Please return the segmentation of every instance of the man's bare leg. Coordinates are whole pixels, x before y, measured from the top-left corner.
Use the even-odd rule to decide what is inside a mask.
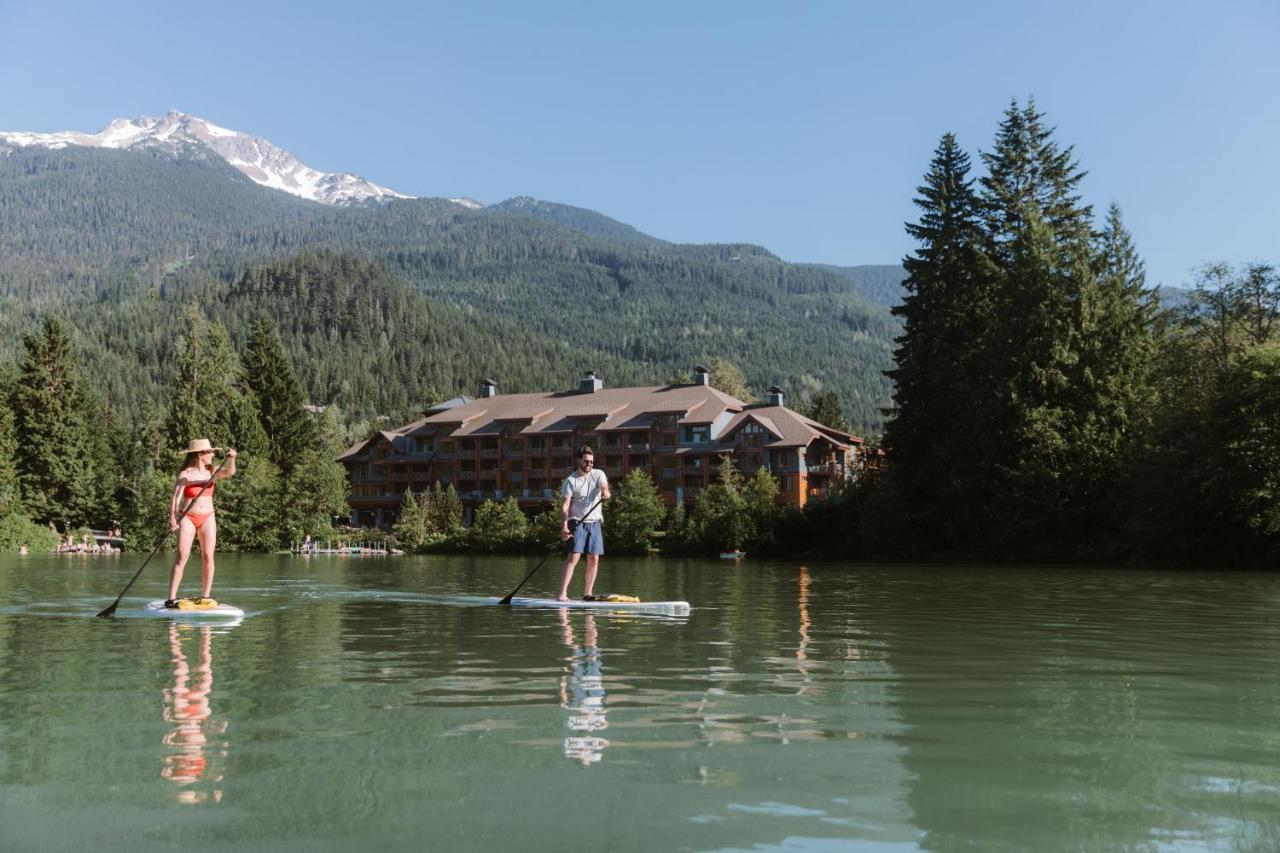
[[[582,554],[574,552],[567,557],[563,570],[562,585],[556,601],[568,601],[568,589],[576,566]],[[594,575],[589,572],[588,576],[590,580],[594,580]]]
[[[599,560],[599,555],[593,554],[587,554],[587,566],[585,576],[585,582],[584,597],[588,597],[593,595],[593,587],[597,576]]]

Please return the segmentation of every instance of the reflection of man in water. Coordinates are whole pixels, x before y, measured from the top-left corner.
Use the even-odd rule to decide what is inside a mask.
[[[572,651],[566,660],[569,670],[560,683],[561,707],[569,711],[567,726],[574,734],[565,737],[563,745],[564,756],[576,759],[584,766],[600,761],[609,741],[591,734],[604,730],[608,725],[604,708],[605,690],[603,684],[602,657],[598,644],[595,616],[588,613],[585,618],[583,645],[578,646],[567,608],[559,611],[564,643]]]
[[[197,662],[193,671],[182,649],[182,639],[176,622],[169,625],[169,645],[173,667],[173,686],[164,691],[164,719],[174,725],[162,741],[174,751],[166,756],[162,777],[184,786],[177,796],[181,803],[218,802],[222,795],[222,790],[200,791],[189,787],[200,781],[218,783],[223,779],[209,768],[209,735],[225,732],[226,722],[211,722],[210,694],[212,685],[211,646],[212,631],[209,626],[199,626],[199,642]],[[212,754],[225,757],[225,742],[221,742]]]

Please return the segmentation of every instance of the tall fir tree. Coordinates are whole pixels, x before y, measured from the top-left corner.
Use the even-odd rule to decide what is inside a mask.
[[[906,297],[893,312],[903,320],[903,334],[897,338],[896,368],[888,373],[894,384],[894,403],[883,442],[891,455],[890,478],[904,505],[900,540],[916,552],[972,550],[971,534],[987,522],[980,517],[988,476],[984,441],[993,388],[989,371],[982,358],[989,345],[994,309],[996,269],[987,256],[969,158],[949,132],[941,138],[914,202],[921,212],[919,221],[905,226],[920,247],[904,260]]]
[[[269,456],[289,477],[300,454],[317,446],[318,438],[316,427],[306,409],[306,395],[292,363],[284,351],[274,323],[263,315],[252,327],[242,363],[242,383],[254,396],[263,432],[267,438]]]
[[[238,384],[241,374],[238,360],[224,327],[220,323],[207,321],[197,307],[189,304],[184,311],[184,338],[177,357],[178,375],[166,431],[172,448],[181,448],[194,438],[208,438],[217,446],[232,447],[251,455],[265,454],[268,446],[252,396],[242,392]]]
[[[1094,257],[1091,208],[1081,202],[1077,187],[1085,174],[1073,158],[1072,147],[1060,147],[1031,100],[1023,108],[1014,101],[1007,110],[991,152],[982,155],[989,172],[982,179],[980,201],[989,252],[1000,269],[992,313],[992,327],[981,354],[991,391],[990,429],[981,438],[993,482],[992,522],[981,528],[993,535],[985,547],[1003,555],[1061,556],[1064,544],[1088,541],[1064,529],[1060,514],[1083,501],[1074,490],[1082,480],[1064,469],[1081,455],[1091,453],[1088,427],[1098,416],[1095,408],[1078,394],[1085,366],[1081,358],[1092,309],[1100,300]]]
[[[90,521],[99,522],[100,480],[94,467],[95,456],[87,394],[78,371],[71,341],[59,320],[51,317],[45,321],[39,333],[24,335],[25,352],[14,397],[19,476],[23,503],[28,513],[38,521],[63,520],[79,523]]]

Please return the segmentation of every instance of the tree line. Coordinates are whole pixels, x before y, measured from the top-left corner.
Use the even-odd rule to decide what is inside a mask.
[[[0,550],[15,550],[22,544],[45,550],[70,529],[123,525],[130,548],[146,548],[164,532],[182,449],[192,438],[207,437],[216,445],[244,451],[238,474],[219,486],[220,542],[233,549],[272,550],[307,535],[331,537],[333,517],[345,514],[346,476],[334,459],[344,439],[333,412],[313,416],[293,365],[285,354],[273,322],[263,316],[255,322],[245,345],[238,353],[224,327],[191,305],[185,308],[174,382],[165,407],[150,403],[135,420],[119,419],[109,402],[97,396],[84,375],[66,326],[54,316],[24,336],[22,359],[0,371]]]

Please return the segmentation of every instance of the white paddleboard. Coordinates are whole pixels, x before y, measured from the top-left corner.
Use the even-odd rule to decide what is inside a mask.
[[[628,602],[608,601],[585,601],[575,599],[564,602],[553,599],[525,598],[512,598],[510,603],[512,607],[570,609],[583,609],[662,613],[672,615],[687,615],[692,607],[685,601]],[[493,604],[499,604],[502,599],[492,598],[488,601]]]
[[[205,618],[223,619],[234,618],[242,618],[246,615],[240,608],[220,602],[216,607],[201,609],[172,609],[164,607],[164,600],[155,600],[148,603],[144,609],[144,615],[162,618],[182,618],[186,619]]]

